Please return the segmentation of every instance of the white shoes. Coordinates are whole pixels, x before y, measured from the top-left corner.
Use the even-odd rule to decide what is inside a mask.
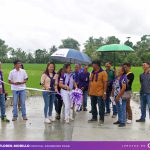
[[[52,123],[50,122],[52,121],[47,118],[45,118],[44,122],[48,124]]]
[[[74,121],[74,118],[72,117],[69,118],[71,119],[69,120]]]
[[[55,118],[54,120],[52,116],[49,116],[49,120],[52,122],[56,121],[55,120]]]
[[[131,124],[132,122],[132,120],[127,120],[127,124]]]
[[[65,121],[68,125],[69,123],[69,118],[66,118]]]

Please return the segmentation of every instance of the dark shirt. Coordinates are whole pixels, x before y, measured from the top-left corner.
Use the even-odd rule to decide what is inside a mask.
[[[134,74],[130,72],[128,74],[127,72],[127,77],[128,81],[127,90],[125,91],[131,91],[132,89],[132,84],[134,80]]]
[[[140,77],[140,82],[141,86],[140,93],[143,94],[150,94],[150,72],[146,73],[145,75],[145,73],[141,74]]]
[[[1,70],[0,73],[0,81],[1,79],[0,84],[0,85],[2,88],[2,92],[5,93],[4,87],[4,83],[2,82],[1,81],[3,81],[3,75]]]
[[[106,71],[108,75],[108,82],[113,82],[115,78],[115,76],[114,71],[110,69],[111,70],[106,70]]]
[[[78,87],[80,88],[84,87],[84,90],[88,90],[89,85],[89,81],[90,73],[88,72],[86,73],[82,72],[80,73],[79,74],[79,82]]]
[[[113,70],[109,69],[111,70],[106,70],[106,71],[108,75],[108,86],[112,86],[113,82],[115,78],[115,74]]]
[[[111,70],[106,70],[108,77],[107,91],[105,92],[110,93],[111,93],[112,89],[113,82],[115,78],[115,74],[113,70],[109,69]]]
[[[79,81],[79,72],[74,72],[73,75],[73,77],[77,85],[78,85]]]

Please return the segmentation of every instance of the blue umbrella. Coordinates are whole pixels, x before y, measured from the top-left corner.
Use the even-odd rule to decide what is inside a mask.
[[[55,60],[62,63],[76,63],[87,64],[91,64],[91,58],[86,54],[77,50],[65,48],[64,49],[60,49],[55,52],[51,55],[51,59]]]

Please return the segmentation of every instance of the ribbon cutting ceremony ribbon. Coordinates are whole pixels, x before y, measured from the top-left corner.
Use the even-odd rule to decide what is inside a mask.
[[[61,94],[54,91],[46,90],[35,88],[25,87],[26,90],[36,91],[45,92],[49,92],[55,94],[61,95]],[[8,83],[1,80],[0,81],[1,82],[5,84],[10,86],[12,85]],[[18,88],[22,89],[22,87],[18,87]],[[24,87],[23,88],[24,90]]]

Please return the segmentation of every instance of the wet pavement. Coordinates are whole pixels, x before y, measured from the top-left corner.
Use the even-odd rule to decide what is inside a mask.
[[[28,121],[23,121],[20,112],[19,117],[17,121],[8,123],[0,122],[0,140],[7,141],[17,140],[36,141],[41,141],[45,140],[52,141],[146,141],[150,141],[150,121],[147,115],[147,123],[136,123],[135,120],[140,117],[140,113],[139,104],[135,102],[132,102],[133,114],[134,118],[133,119],[133,123],[129,125],[126,125],[126,127],[120,128],[112,124],[117,120],[111,118],[111,115],[105,117],[105,124],[102,126],[98,126],[97,122],[93,123],[88,123],[88,119],[92,118],[90,112],[82,112],[76,113],[74,122],[73,120],[70,124],[65,124],[63,120],[63,115],[61,121],[56,121],[51,124],[44,124],[43,109],[44,105],[42,97],[30,97],[27,101],[27,109]],[[12,119],[12,108],[11,106],[7,108],[7,114],[8,118]],[[90,110],[90,102],[89,104],[88,110]],[[55,116],[55,110],[52,115]]]

